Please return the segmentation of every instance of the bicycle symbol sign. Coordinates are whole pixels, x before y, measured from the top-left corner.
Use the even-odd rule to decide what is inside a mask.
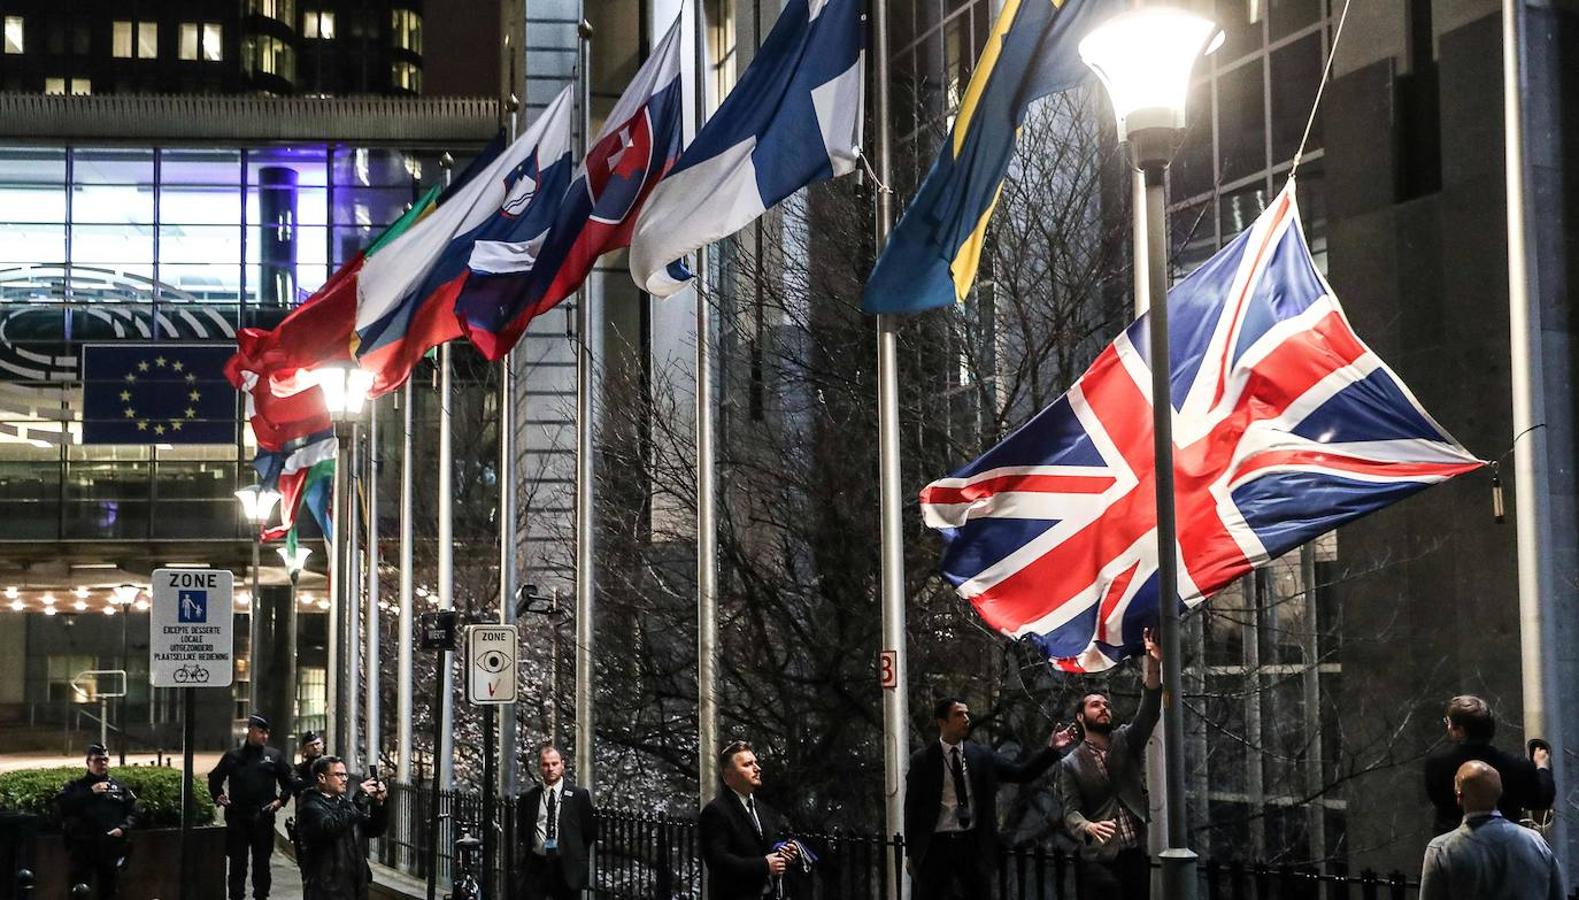
[[[230,571],[211,569],[167,568],[154,570],[150,616],[150,683],[157,687],[229,687],[233,682],[234,651],[232,596],[233,575]]]

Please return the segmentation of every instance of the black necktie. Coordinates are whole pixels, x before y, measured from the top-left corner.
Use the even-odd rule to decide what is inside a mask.
[[[546,830],[546,840],[553,841],[557,839],[557,790],[550,790],[548,794]]]
[[[752,796],[747,796],[746,801],[747,809],[751,816],[754,827],[759,838],[763,836],[762,828]]]
[[[968,793],[959,746],[951,749],[950,770],[956,797],[956,811],[959,824],[962,829],[970,829],[972,821]]]

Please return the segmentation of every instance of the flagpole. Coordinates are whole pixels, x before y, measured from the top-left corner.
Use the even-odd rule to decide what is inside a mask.
[[[697,248],[695,290],[696,359],[695,363],[696,397],[695,423],[697,499],[698,709],[698,776],[699,806],[710,802],[718,781],[718,645],[716,497],[716,460],[711,316],[707,300],[707,246]],[[693,0],[695,101],[693,141],[706,119],[705,51],[706,25],[701,0]]]
[[[517,425],[516,388],[519,354],[513,345],[503,358],[500,372],[499,445],[499,534],[500,538],[499,623],[505,625],[515,624],[515,597],[517,589],[517,574],[516,532],[518,511],[516,433]],[[517,787],[517,725],[516,706],[512,703],[496,709],[501,719],[499,748],[501,764],[501,785],[504,795],[513,797]],[[509,96],[509,140],[512,145],[518,136],[519,99],[513,92]]]
[[[452,343],[446,342],[439,347],[440,386],[439,394],[438,522],[437,527],[437,574],[440,611],[454,610],[453,585],[453,489],[452,396]],[[449,653],[443,652],[438,655],[440,670],[435,701],[440,707],[439,744],[435,747],[437,780],[440,790],[451,790],[453,783],[453,705],[450,701],[453,676]],[[445,153],[444,175],[447,188],[452,183],[454,162]]]
[[[362,579],[360,537],[361,502],[360,479],[362,429],[359,422],[352,421],[347,474],[348,487],[345,526],[343,530],[347,595],[342,624],[345,651],[343,659],[346,682],[340,693],[344,714],[345,729],[340,753],[345,759],[349,770],[359,770],[361,748],[358,715],[358,689],[361,678],[360,651]]]
[[[595,786],[593,742],[595,738],[593,702],[593,615],[594,593],[592,562],[594,530],[593,523],[593,390],[592,321],[589,292],[584,283],[577,290],[576,327],[576,437],[574,514],[575,530],[575,708],[576,721],[575,776],[580,784],[590,789]],[[579,28],[580,47],[579,76],[581,125],[579,139],[579,156],[585,159],[591,122],[589,64],[592,27],[583,15]]]
[[[413,510],[414,462],[413,458],[414,388],[409,377],[402,392],[402,425],[399,518],[399,601],[397,651],[397,780],[404,784],[412,784],[412,669],[414,565],[412,514]]]
[[[904,784],[908,755],[908,711],[904,557],[902,537],[897,338],[898,320],[892,315],[877,316],[877,354],[881,568],[881,648],[890,668],[883,692],[883,736],[885,783],[885,829],[893,837],[903,833]],[[875,246],[880,254],[894,221],[890,189],[890,120],[888,0],[872,0],[875,78],[874,119],[878,131],[875,144],[876,198]],[[906,897],[908,884],[895,873],[888,896],[893,900]]]
[[[366,491],[367,503],[366,569],[365,700],[366,729],[365,734],[365,762],[368,767],[378,766],[381,741],[381,703],[379,675],[381,671],[379,588],[378,457],[378,401],[370,398],[367,431]]]
[[[1545,738],[1552,748],[1552,766],[1559,771],[1564,765],[1563,716],[1552,714],[1559,694],[1554,680],[1559,671],[1556,617],[1552,615],[1557,596],[1552,563],[1546,551],[1554,528],[1549,489],[1546,417],[1549,412],[1545,395],[1540,288],[1531,264],[1530,230],[1525,206],[1528,190],[1529,162],[1524,144],[1524,98],[1529,88],[1523,36],[1527,25],[1524,0],[1502,0],[1505,126],[1505,162],[1513,449],[1522,698],[1525,736]],[[1564,815],[1554,816],[1551,846],[1565,862],[1571,850]]]

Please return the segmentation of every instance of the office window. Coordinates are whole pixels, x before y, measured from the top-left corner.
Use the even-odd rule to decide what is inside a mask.
[[[294,48],[288,43],[278,38],[266,35],[257,38],[257,48],[258,56],[256,66],[258,71],[279,76],[287,80],[294,80]]]
[[[180,60],[198,60],[199,42],[199,27],[197,23],[184,23],[179,25],[179,42],[178,55]]]
[[[222,25],[218,23],[204,23],[203,28],[202,52],[204,60],[214,62],[222,61],[223,57],[222,43],[223,39],[223,32]]]
[[[47,95],[62,95],[66,94],[66,80],[63,78],[47,77],[45,81],[44,93]]]
[[[73,26],[73,53],[77,55],[89,55],[92,50],[92,30],[90,25],[85,22],[76,22]]]
[[[156,22],[139,22],[137,28],[137,59],[155,59],[158,55],[158,27]]]
[[[84,96],[91,95],[92,91],[91,80],[87,79],[73,78],[70,81],[70,94],[78,96]]]
[[[333,39],[335,35],[335,14],[331,11],[308,10],[304,12],[302,33],[305,38],[312,39]]]
[[[220,23],[194,23],[186,22],[179,25],[179,58],[183,60],[201,60],[213,62],[223,61],[223,29]]]
[[[133,49],[132,45],[133,23],[129,21],[114,21],[112,25],[112,57],[120,59],[131,58]]]
[[[20,54],[24,52],[24,19],[19,16],[5,16],[4,20],[3,33],[3,49],[5,54]]]
[[[411,10],[397,9],[392,11],[392,35],[393,43],[396,48],[408,50],[418,54],[422,54],[422,23],[420,14]]]
[[[392,64],[392,83],[395,88],[420,94],[421,88],[421,69],[414,64],[406,61],[398,61]]]
[[[288,25],[292,25],[294,21],[294,0],[252,0],[250,7],[252,12],[279,21]]]

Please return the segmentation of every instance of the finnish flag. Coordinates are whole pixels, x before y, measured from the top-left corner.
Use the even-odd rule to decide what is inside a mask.
[[[641,289],[664,298],[682,289],[689,277],[676,262],[704,245],[731,235],[803,186],[852,172],[858,164],[862,134],[864,35],[861,0],[790,0],[745,73],[664,179],[657,184],[637,222],[628,256],[633,279]]]

